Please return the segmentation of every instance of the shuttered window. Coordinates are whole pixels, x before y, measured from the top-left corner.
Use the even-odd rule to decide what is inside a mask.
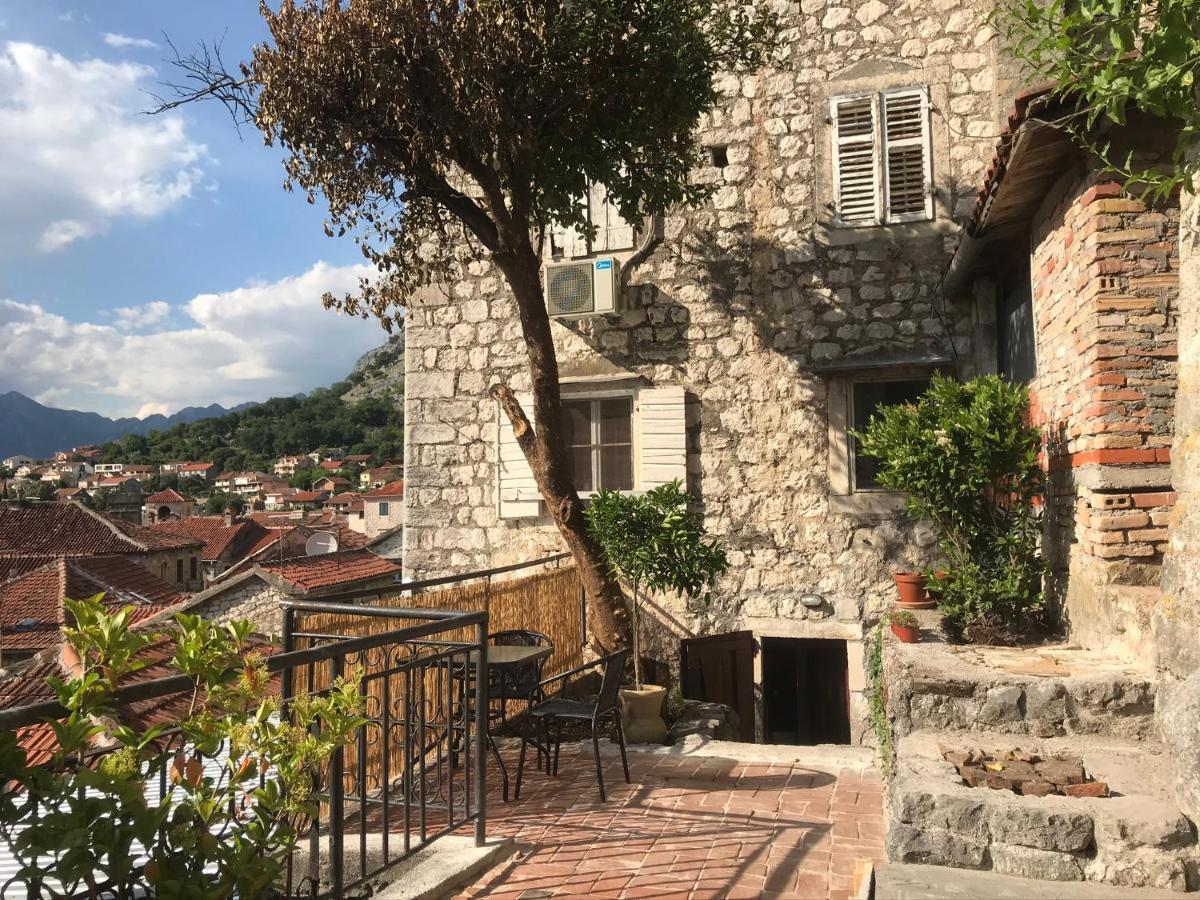
[[[931,160],[928,93],[924,87],[833,99],[831,105],[836,223],[848,227],[929,220],[933,217]]]
[[[551,228],[551,250],[553,257],[578,258],[594,253],[612,253],[632,249],[635,245],[633,225],[622,217],[619,208],[610,200],[606,188],[601,184],[594,182],[580,200],[580,204],[585,207],[588,220],[596,230],[594,239],[589,243],[585,235],[572,227],[557,225]]]
[[[685,392],[681,386],[638,389],[635,393],[599,392],[594,396],[573,396],[564,399],[565,434],[575,487],[583,495],[602,489],[645,491],[677,479],[686,483],[687,471]],[[544,512],[539,490],[505,414],[498,407],[498,511],[501,518],[537,517]],[[527,414],[532,408],[531,396],[517,396]]]

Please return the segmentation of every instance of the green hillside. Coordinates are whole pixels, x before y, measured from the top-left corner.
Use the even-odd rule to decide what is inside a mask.
[[[244,410],[176,426],[144,435],[130,434],[103,446],[102,461],[152,465],[177,460],[213,461],[218,471],[270,470],[275,460],[284,455],[304,453],[323,447],[343,447],[350,453],[369,453],[378,461],[402,458],[404,427],[402,398],[403,340],[394,338],[383,347],[363,357],[346,380],[302,397],[274,398]],[[401,395],[377,386],[396,383],[398,369]]]

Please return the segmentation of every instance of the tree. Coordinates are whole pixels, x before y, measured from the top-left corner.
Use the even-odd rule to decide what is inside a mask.
[[[1150,186],[1161,197],[1182,186],[1191,190],[1200,165],[1200,158],[1190,153],[1200,139],[1200,106],[1196,74],[1200,66],[1200,0],[1009,0],[996,11],[996,20],[1009,40],[1013,53],[1040,75],[1053,80],[1058,95],[1080,100],[1080,115],[1068,126],[1090,146],[1092,142],[1086,133],[1102,117],[1123,125],[1130,110],[1136,109],[1162,118],[1178,120],[1181,126],[1171,168],[1148,173],[1137,168],[1134,160],[1105,160],[1120,174]],[[1092,148],[1107,157],[1105,146]]]
[[[605,489],[593,497],[585,512],[591,537],[602,547],[612,571],[632,586],[632,628],[635,686],[642,688],[639,615],[640,592],[643,588],[653,593],[676,591],[693,601],[708,592],[718,576],[728,569],[725,549],[714,539],[707,539],[701,520],[687,512],[689,498],[678,480],[652,489],[639,497]]]
[[[778,26],[774,15],[752,6],[713,0],[361,0],[348,4],[309,0],[285,0],[277,12],[261,7],[272,37],[233,76],[204,48],[177,64],[201,85],[162,105],[163,110],[200,97],[216,97],[286,150],[289,185],[303,190],[312,203],[322,193],[330,208],[329,234],[353,232],[380,274],[351,297],[325,297],[325,305],[392,324],[409,294],[425,284],[451,278],[471,259],[487,255],[499,270],[514,296],[530,373],[534,426],[507,383],[490,390],[510,421],[550,514],[577,563],[589,602],[594,635],[602,647],[617,644],[627,625],[621,592],[585,522],[566,451],[556,352],[541,281],[542,244],[555,221],[594,234],[580,200],[590,183],[602,183],[626,220],[638,221],[703,197],[711,190],[688,179],[700,156],[694,137],[700,117],[715,103],[717,72],[754,69],[768,58]]]
[[[208,498],[205,504],[205,513],[211,515],[223,515],[227,510],[231,510],[234,515],[240,515],[245,507],[245,499],[240,495],[226,492],[214,491]]]

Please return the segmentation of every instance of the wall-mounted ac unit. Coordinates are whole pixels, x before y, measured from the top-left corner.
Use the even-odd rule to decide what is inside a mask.
[[[618,262],[610,257],[598,258],[545,264],[545,291],[547,307],[551,318],[574,319],[611,314],[619,312]]]

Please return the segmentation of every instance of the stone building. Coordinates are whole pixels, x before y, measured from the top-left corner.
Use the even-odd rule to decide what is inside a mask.
[[[1038,132],[1049,100],[1024,89],[986,19],[992,3],[945,0],[928,4],[806,2],[787,5],[785,47],[771,69],[719,79],[721,100],[700,126],[705,158],[693,177],[715,187],[708,201],[652,221],[625,223],[597,185],[586,200],[598,236],[592,245],[565,229],[550,234],[547,279],[578,264],[617,298],[612,313],[552,320],[580,491],[603,487],[638,490],[683,477],[709,529],[728,545],[731,567],[704,611],[663,600],[653,617],[650,656],[674,664],[685,640],[731,634],[751,641],[757,736],[800,735],[798,719],[838,721],[834,731],[809,733],[810,740],[868,741],[863,638],[893,599],[892,573],[928,564],[937,550],[934,532],[904,517],[901,497],[878,490],[869,461],[856,458],[850,430],[863,425],[877,406],[913,397],[938,370],[962,377],[998,372],[1030,384],[1048,437],[1048,465],[1054,477],[1046,521],[1052,597],[1085,644],[1137,654],[1147,649],[1169,514],[1178,204],[1149,209],[1104,180],[1068,143]],[[559,540],[505,419],[487,393],[493,383],[530,388],[518,319],[499,271],[478,253],[459,280],[411,300],[407,315],[404,575],[417,579],[518,561],[559,549]],[[806,708],[785,708],[802,684],[833,685]],[[1134,129],[1142,158],[1164,147],[1161,129]]]
[[[862,634],[892,599],[891,573],[924,563],[934,545],[933,532],[904,520],[900,498],[875,490],[869,466],[855,459],[847,428],[865,421],[874,405],[912,394],[938,368],[966,376],[995,369],[994,326],[973,300],[947,302],[938,288],[962,221],[969,215],[1013,88],[1003,76],[983,3],[948,0],[925,5],[808,1],[788,6],[784,49],[775,68],[720,79],[721,100],[701,125],[706,164],[694,176],[716,187],[708,203],[649,222],[623,224],[598,187],[588,200],[599,231],[595,248],[564,232],[551,241],[560,259],[614,259],[622,306],[613,316],[555,320],[554,329],[570,415],[577,426],[576,459],[593,472],[592,485],[641,489],[680,476],[697,499],[709,529],[727,543],[732,564],[713,608],[698,616],[674,607],[659,617],[656,657],[673,658],[682,637],[747,630],[758,640],[781,639],[778,661],[755,657],[761,702],[764,665],[795,666],[787,640],[831,640],[849,703],[849,729],[856,743],[864,737]],[[529,389],[519,325],[498,271],[480,257],[465,279],[411,303],[407,317],[405,577],[420,578],[525,559],[557,548],[557,538],[486,389],[496,382]]]

